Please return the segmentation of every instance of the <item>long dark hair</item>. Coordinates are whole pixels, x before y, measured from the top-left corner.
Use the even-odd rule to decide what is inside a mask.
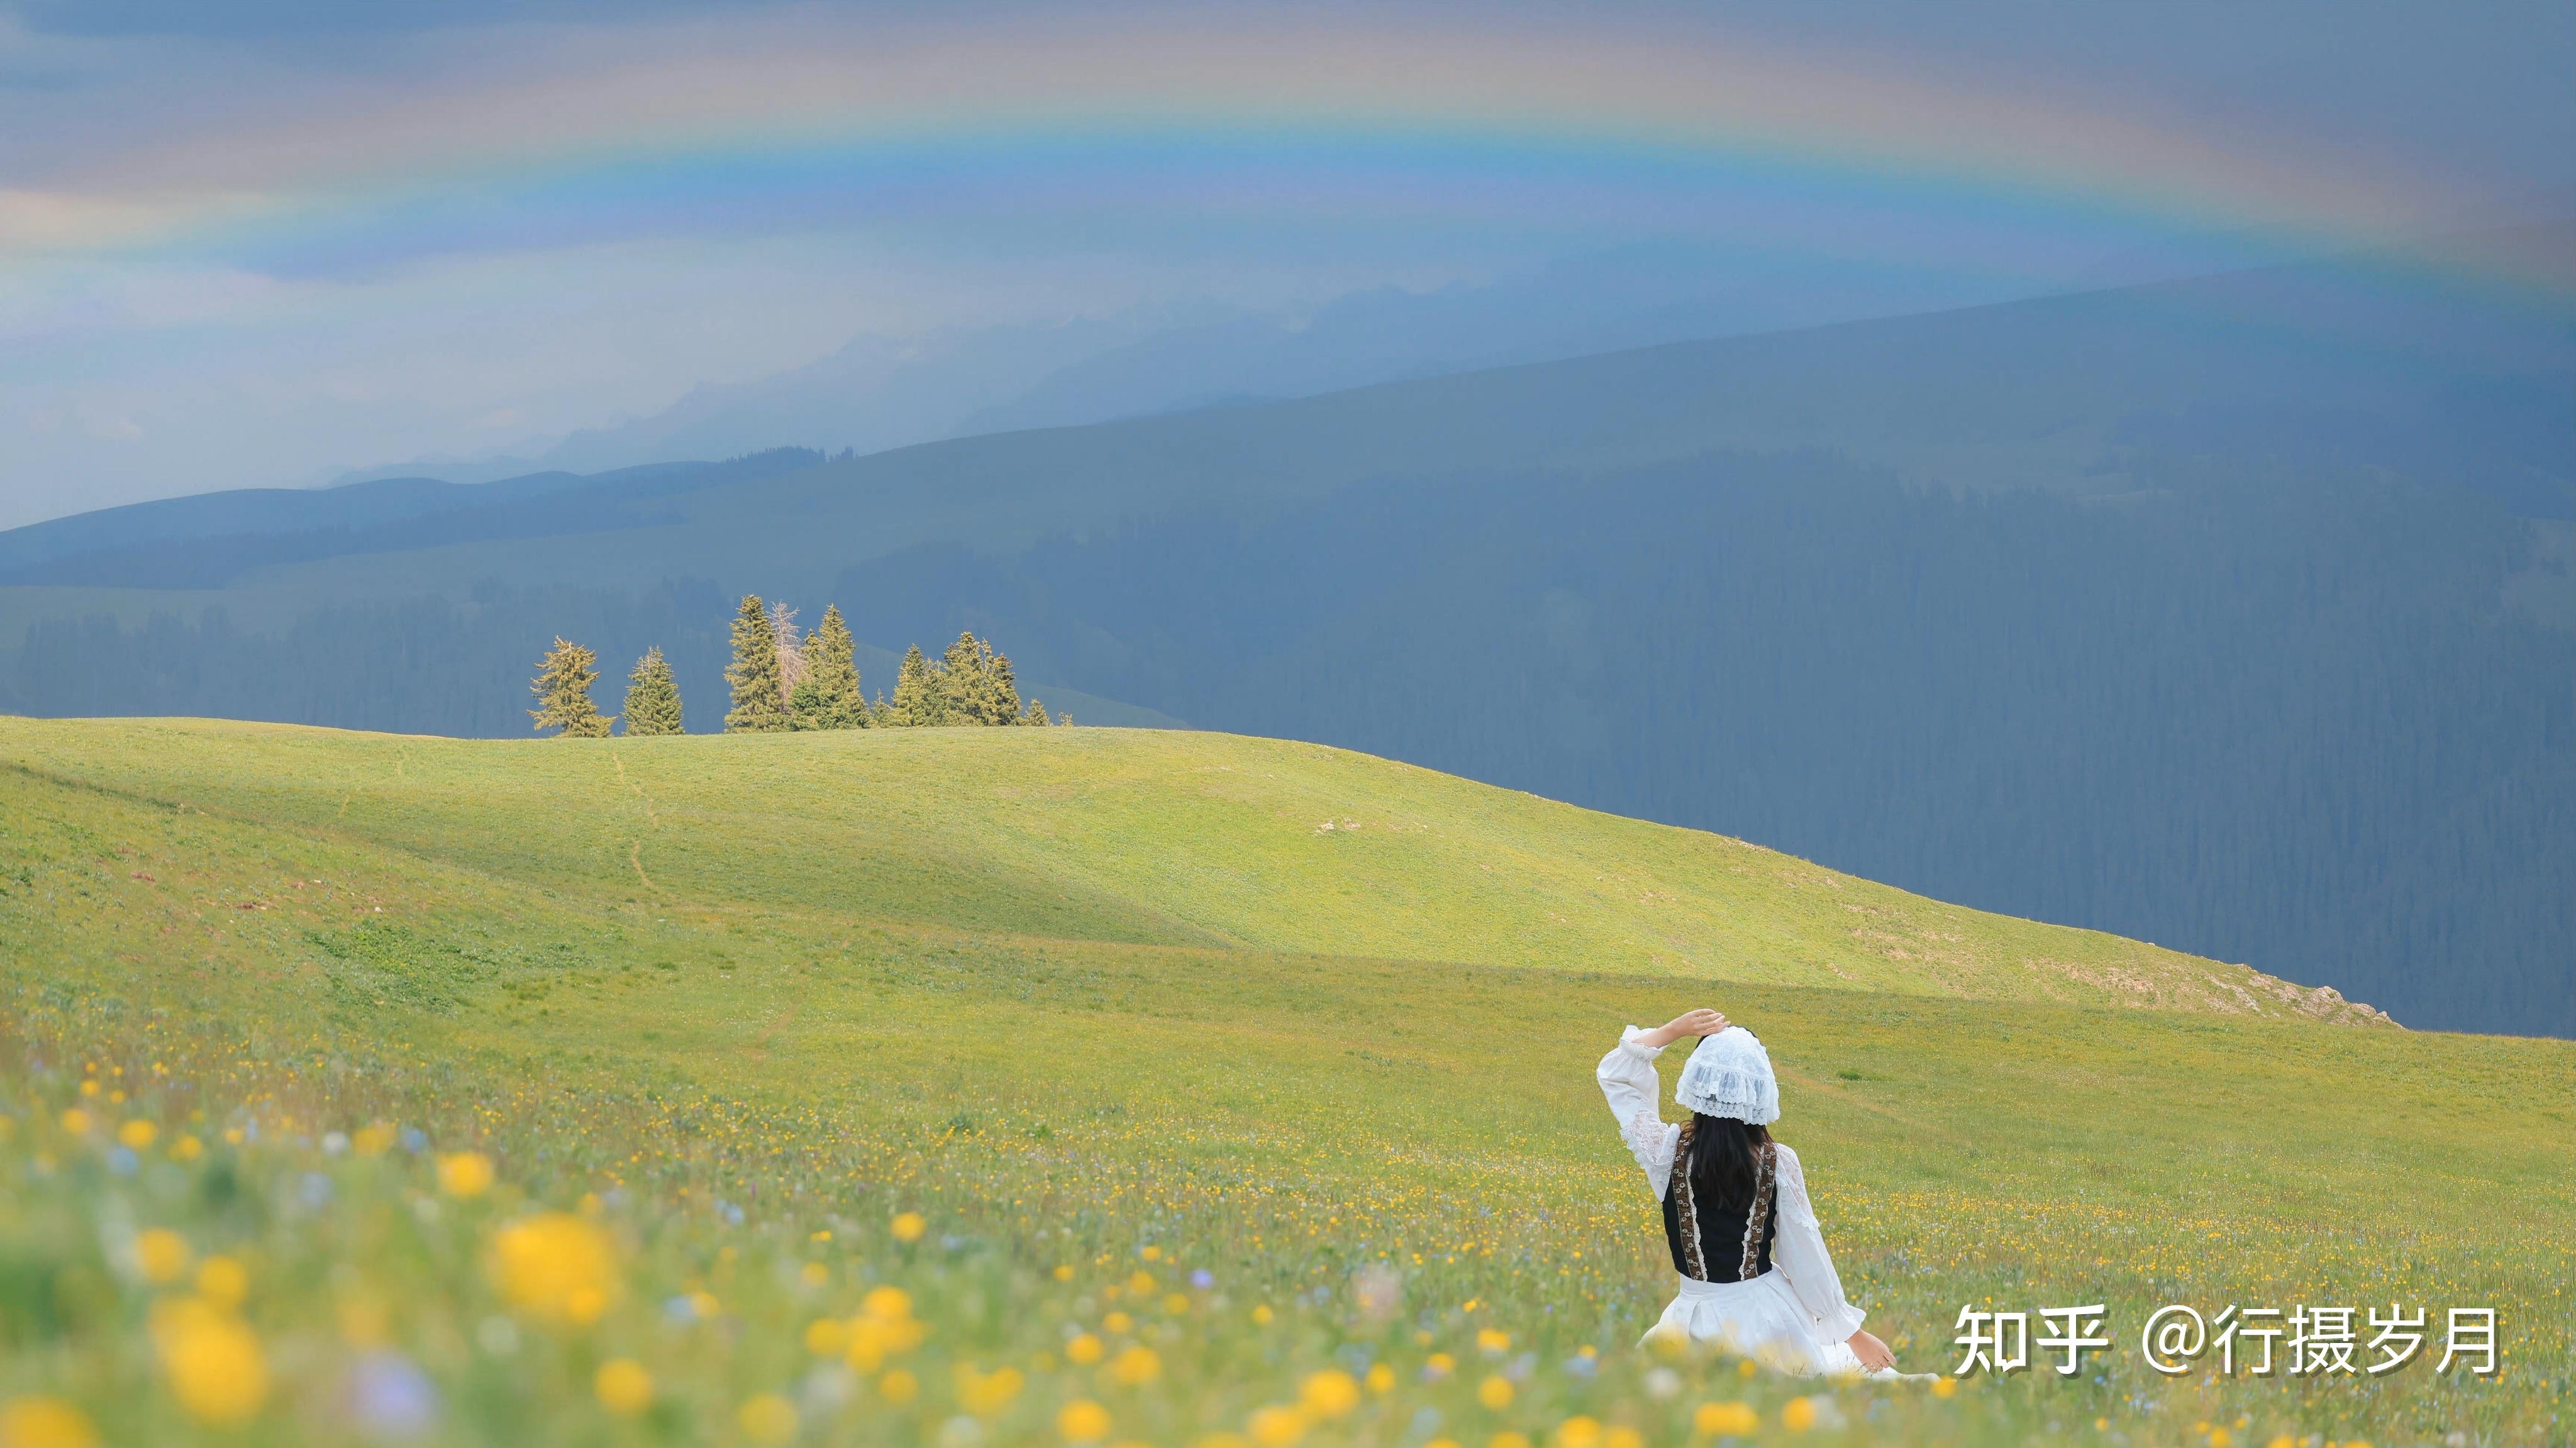
[[[1694,1196],[1721,1209],[1745,1209],[1751,1206],[1757,1180],[1755,1153],[1771,1140],[1766,1127],[1737,1120],[1695,1113],[1688,1172]]]

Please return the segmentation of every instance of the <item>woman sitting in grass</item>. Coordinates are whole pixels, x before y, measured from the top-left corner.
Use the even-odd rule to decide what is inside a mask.
[[[1767,1053],[1757,1038],[1712,1009],[1698,1009],[1650,1031],[1630,1026],[1596,1073],[1627,1144],[1661,1200],[1668,1243],[1680,1280],[1678,1293],[1651,1334],[1673,1332],[1763,1359],[1790,1372],[1894,1374],[1892,1353],[1862,1326],[1863,1313],[1847,1303],[1808,1198],[1798,1157],[1765,1130],[1779,1115],[1777,1086]],[[1703,1038],[1682,1070],[1675,1096],[1694,1116],[1678,1127],[1661,1120],[1655,1059],[1666,1045],[1685,1037]]]

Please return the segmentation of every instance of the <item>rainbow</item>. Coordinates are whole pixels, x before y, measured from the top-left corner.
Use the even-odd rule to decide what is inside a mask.
[[[212,256],[256,269],[357,268],[412,256],[609,236],[1065,218],[1130,225],[1358,223],[1689,232],[1739,225],[1744,195],[1792,219],[1896,208],[1930,226],[1997,217],[2107,234],[2241,233],[2289,250],[2390,246],[2455,225],[2472,201],[2369,156],[2330,153],[2288,137],[2214,137],[2184,118],[2112,112],[1966,77],[1928,79],[1846,56],[1827,61],[1702,29],[1545,21],[1486,24],[1355,10],[1304,23],[1213,11],[860,23],[807,16],[641,28],[612,37],[542,29],[512,35],[506,64],[472,55],[425,62],[360,97],[333,90],[290,119],[241,124],[96,158],[37,187],[0,192],[0,268],[68,258]],[[2559,258],[2421,250],[2421,257],[2568,296],[2576,287]]]

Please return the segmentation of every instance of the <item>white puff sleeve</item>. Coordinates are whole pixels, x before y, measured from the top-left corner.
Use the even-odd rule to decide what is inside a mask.
[[[1660,1115],[1661,1084],[1654,1063],[1662,1048],[1638,1044],[1641,1028],[1628,1025],[1619,1044],[1602,1059],[1595,1074],[1630,1151],[1645,1172],[1657,1199],[1661,1200],[1667,1188],[1681,1128],[1664,1122]]]
[[[1785,1145],[1776,1145],[1778,1218],[1775,1226],[1774,1263],[1799,1301],[1818,1324],[1820,1341],[1841,1342],[1860,1330],[1866,1314],[1848,1304],[1807,1193],[1802,1168],[1795,1153]]]

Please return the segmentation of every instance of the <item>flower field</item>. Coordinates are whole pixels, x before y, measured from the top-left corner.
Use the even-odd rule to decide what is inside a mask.
[[[699,747],[687,767],[832,845],[768,870],[574,822],[591,797],[546,781],[456,790],[422,756],[483,746],[297,732],[294,772],[213,729],[118,776],[119,725],[0,725],[0,1446],[221,1443],[850,1443],[1207,1448],[1679,1448],[1728,1443],[2468,1444],[2565,1441],[2576,1234],[2576,1054],[2563,1043],[2426,1035],[2275,1013],[2137,1009],[2085,995],[1846,988],[1791,879],[1696,904],[1749,955],[1772,927],[1808,977],[1743,976],[1648,949],[1606,905],[1564,927],[1604,936],[1553,965],[1477,950],[1393,950],[1346,894],[1281,865],[1313,920],[1191,914],[1187,882],[1154,894],[1153,780],[1128,779],[1111,828],[1033,783],[1010,813],[955,812],[872,846],[825,798]],[[1589,1079],[1619,1024],[1715,1003],[1761,1032],[1784,1070],[1782,1137],[1800,1148],[1848,1289],[1910,1370],[1945,1371],[1959,1308],[2103,1303],[2115,1343],[2081,1371],[1904,1385],[1810,1382],[1640,1338],[1669,1290],[1652,1208]],[[2251,1378],[2151,1371],[2136,1333],[2163,1303],[2495,1306],[2503,1371]],[[644,758],[603,741],[555,754],[688,829]],[[1958,929],[1962,976],[2006,981],[2040,928],[1976,917]],[[1087,893],[1029,842],[1079,827],[1104,834]],[[2151,959],[2097,940],[2045,952],[2086,969]],[[1523,838],[1529,856],[1599,858],[1601,837]],[[1428,834],[1468,827],[1413,800]],[[1384,798],[1335,817],[1388,824]]]

